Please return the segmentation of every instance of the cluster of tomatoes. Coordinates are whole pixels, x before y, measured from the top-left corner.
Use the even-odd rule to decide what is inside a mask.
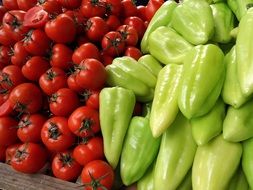
[[[159,0],[150,0],[147,6],[136,6],[132,0],[20,0],[3,0],[3,6],[0,6],[0,108],[0,161],[8,163],[16,170],[26,173],[37,173],[49,162],[53,175],[63,180],[74,181],[81,175],[81,179],[86,189],[111,189],[114,178],[114,172],[110,165],[104,161],[103,146],[103,140],[100,132],[99,115],[99,92],[104,87],[106,79],[105,65],[111,64],[114,57],[125,55],[138,59],[142,55],[138,47],[148,23],[158,8],[162,5],[163,1]]]

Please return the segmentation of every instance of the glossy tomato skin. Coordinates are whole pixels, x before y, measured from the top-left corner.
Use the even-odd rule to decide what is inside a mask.
[[[67,150],[70,146],[72,146],[75,140],[75,137],[71,132],[68,127],[68,121],[66,118],[62,117],[53,117],[49,119],[48,119],[44,124],[41,131],[41,137],[42,141],[49,150],[58,152],[59,151],[63,151]]]
[[[69,16],[63,13],[59,15],[54,19],[49,21],[48,21],[45,26],[45,31],[48,37],[52,40],[57,43],[68,43],[72,42],[75,38],[76,32],[76,28],[74,20]]]
[[[124,20],[124,24],[129,25],[136,29],[136,30],[138,34],[139,39],[141,39],[143,36],[145,32],[146,28],[146,27],[143,20],[140,18],[136,16],[130,16],[132,17],[128,17]]]
[[[57,0],[57,2],[58,2],[64,7],[68,9],[74,9],[78,8],[81,4],[81,0]]]
[[[86,89],[90,89],[95,90],[100,89],[104,86],[106,79],[106,71],[102,63],[99,61],[95,59],[89,58],[90,59],[86,59],[79,64],[79,67],[78,65],[79,70],[76,76],[76,81],[79,86]]]
[[[12,35],[11,31],[9,31],[6,27],[2,26],[0,26],[0,44],[4,45],[5,46],[10,46],[14,44],[15,44],[15,40],[10,36]]]
[[[137,30],[133,27],[129,25],[122,25],[118,27],[117,30],[122,36],[123,39],[126,45],[131,46],[136,46],[138,42],[139,38],[138,39],[138,34]]]
[[[70,116],[68,119],[68,125],[70,130],[76,135],[82,137],[89,137],[99,132],[100,131],[99,116],[98,111],[92,108],[86,106],[82,106],[82,107],[77,108]]]
[[[64,116],[66,117],[70,115],[79,105],[79,99],[76,92],[68,88],[61,88],[51,96],[49,105],[50,109],[51,112],[56,116]],[[71,104],[70,102],[71,100]]]
[[[82,171],[81,175],[81,179],[84,184],[88,184],[85,186],[85,190],[93,190],[94,188],[98,190],[103,190],[102,186],[103,186],[108,189],[111,189],[114,181],[114,173],[112,168],[109,164],[104,161],[100,160],[94,160],[85,165],[85,166]],[[94,180],[96,180],[99,179],[99,184],[94,185]]]
[[[5,154],[6,148],[6,146],[0,146],[0,162],[5,162],[6,158]]]
[[[89,58],[93,58],[98,60],[100,59],[100,55],[99,50],[96,45],[95,45],[92,43],[88,42],[88,43],[83,44],[77,48],[74,52],[72,56],[72,60],[75,64],[79,64],[85,59]]]
[[[2,0],[3,6],[8,10],[18,10],[19,8],[17,2],[17,0]]]
[[[48,20],[49,20],[49,14],[48,12],[44,10],[42,6],[35,6],[31,8],[25,13],[23,25],[28,27],[31,28],[43,28]]]
[[[56,0],[40,0],[42,1],[38,1],[39,7],[40,5],[43,9],[44,10],[50,14],[54,15],[58,15],[58,14],[62,13],[62,7],[60,3]]]
[[[12,163],[11,162],[11,160],[16,151],[19,147],[19,146],[23,144],[20,143],[16,143],[18,144],[14,144],[10,145],[6,148],[5,155],[6,160],[4,161],[8,164]]]
[[[40,87],[44,93],[50,96],[54,93],[61,88],[67,87],[67,76],[65,72],[61,69],[57,67],[52,67],[45,72],[45,73],[40,76],[39,83]]]
[[[129,0],[122,0],[121,3],[123,18],[125,18],[131,16],[136,16],[138,13],[137,7],[135,3],[133,2],[135,1]]]
[[[147,20],[146,15],[146,6],[142,5],[138,5],[140,6],[137,6],[138,14],[136,15],[144,21],[146,21]]]
[[[20,172],[27,173],[35,173],[39,171],[46,163],[47,157],[47,152],[45,149],[45,148],[38,144],[32,143],[25,143],[19,146],[19,147],[13,156],[11,160],[11,166],[16,170]]]
[[[3,67],[10,64],[10,60],[11,60],[10,56],[11,52],[11,48],[7,46],[0,46],[0,63]]]
[[[130,46],[126,47],[126,49],[124,55],[127,56],[134,58],[136,60],[137,60],[142,56],[142,52],[137,48],[133,46]]]
[[[3,146],[8,146],[15,143],[18,139],[17,138],[17,126],[18,122],[12,118],[8,116],[4,117],[0,117],[0,145]]]
[[[11,92],[9,98],[10,104],[12,108],[21,113],[29,113],[31,114],[36,112],[40,110],[42,106],[42,94],[40,90],[35,84],[29,83],[22,83],[14,88]]]
[[[17,0],[17,3],[20,10],[27,11],[28,10],[37,4],[37,0]]]
[[[67,81],[68,87],[72,90],[73,90],[78,93],[80,93],[84,91],[84,88],[81,87],[77,84],[76,79],[76,74],[74,73],[70,75],[69,74]]]
[[[156,12],[161,6],[164,2],[164,0],[150,0],[147,5],[146,8],[145,12],[146,20],[150,22],[152,18]]]
[[[43,115],[39,114],[30,114],[32,115],[27,114],[22,117],[18,124],[18,128],[17,133],[18,137],[23,143],[30,142],[38,143],[41,142],[41,131],[42,127],[46,121],[46,119]]]
[[[94,137],[90,139],[89,138],[88,142],[82,143],[78,145],[74,148],[73,155],[73,156],[78,163],[83,166],[94,160],[99,160],[104,158],[103,147],[103,139],[100,137]]]
[[[93,108],[97,110],[99,109],[99,95],[100,91],[94,90],[85,89],[84,92],[83,92],[80,94],[83,98],[83,102],[85,102],[85,105],[89,107]]]
[[[105,21],[108,26],[110,31],[116,30],[121,24],[121,23],[118,17],[114,15],[109,15],[109,16],[105,18]]]
[[[65,151],[57,154],[56,155],[53,160],[52,163],[52,169],[54,176],[60,179],[68,181],[72,181],[77,179],[80,174],[82,170],[82,166],[75,161],[75,159],[74,159],[71,151]]]
[[[15,44],[13,48],[13,55],[11,57],[11,62],[13,65],[17,65],[17,66],[21,67],[26,63],[29,58],[29,54],[24,46],[23,42],[21,41],[20,41],[16,43]]]
[[[34,56],[28,60],[22,67],[22,72],[25,77],[31,81],[38,81],[41,75],[45,72],[50,68],[50,64],[49,63],[44,57],[38,56]]]
[[[101,61],[105,67],[106,66],[112,64],[112,62],[114,58],[111,56],[107,54],[102,51],[101,54]]]
[[[82,5],[81,3],[80,10],[81,12],[84,17],[89,18],[96,16],[103,17],[105,15],[106,11],[106,3],[102,0],[92,1],[94,0],[82,0]]]

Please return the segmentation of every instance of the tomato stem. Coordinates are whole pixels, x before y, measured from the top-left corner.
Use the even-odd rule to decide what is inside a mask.
[[[49,137],[55,140],[59,139],[58,138],[61,134],[61,132],[60,132],[58,127],[55,123],[51,122],[49,124],[50,126],[48,131],[49,133]]]

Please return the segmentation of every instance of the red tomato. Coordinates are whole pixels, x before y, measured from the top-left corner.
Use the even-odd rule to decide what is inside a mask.
[[[19,8],[17,2],[17,0],[2,0],[3,6],[8,10],[18,10]]]
[[[4,161],[8,164],[11,164],[11,160],[13,156],[16,152],[16,151],[19,147],[19,146],[23,144],[19,143],[17,144],[13,144],[7,147],[6,151],[5,152],[5,156],[6,160]]]
[[[41,76],[39,80],[39,84],[41,89],[42,89],[44,93],[50,96],[51,95],[61,88],[67,87],[67,76],[65,72],[61,69],[56,67],[52,67],[43,74]]]
[[[73,51],[67,46],[63,44],[55,44],[52,49],[50,60],[50,63],[52,67],[57,67],[61,69],[66,70],[70,68],[72,64],[72,57]]]
[[[0,83],[1,87],[7,90],[11,90],[16,86],[26,81],[25,80],[25,79],[20,68],[20,67],[13,65],[9,65],[5,67],[4,67],[2,71],[1,73],[0,71]]]
[[[99,42],[103,37],[109,30],[108,26],[104,20],[100,17],[96,16],[88,19],[86,23],[86,34],[88,38],[92,41]]]
[[[122,0],[121,3],[122,11],[121,9],[123,17],[124,18],[132,16],[137,16],[138,12],[137,7],[135,3],[135,1],[131,0]]]
[[[81,95],[83,98],[83,102],[85,102],[86,106],[93,108],[98,110],[99,108],[99,93],[101,92],[97,91],[91,90],[85,89],[87,90],[83,90],[85,91],[81,93]]]
[[[23,75],[28,79],[32,81],[38,81],[41,75],[45,72],[50,68],[50,65],[48,61],[44,58],[40,56],[35,56],[31,58],[24,64],[26,65],[23,65],[22,70]]]
[[[49,52],[50,46],[50,40],[47,36],[44,31],[39,29],[34,29],[36,30],[30,30],[26,36],[26,37],[24,40],[24,46],[27,51],[33,55],[38,55],[40,56],[45,55]]]
[[[84,17],[89,18],[96,16],[103,17],[105,15],[106,11],[106,3],[104,1],[100,0],[82,0],[82,3],[80,7],[80,10]]]
[[[41,142],[41,131],[42,127],[46,120],[46,118],[40,114],[25,114],[21,119],[18,124],[18,129],[17,134],[20,140],[25,143],[28,142],[32,142],[37,143]]]
[[[120,16],[121,12],[121,0],[105,0],[105,1],[107,5],[107,14],[110,15],[114,15],[118,17]]]
[[[112,62],[114,58],[111,56],[103,52],[101,54],[101,61],[105,67],[106,66],[112,64]]]
[[[135,28],[138,34],[139,39],[141,39],[145,32],[146,28],[146,27],[143,20],[141,18],[134,16],[130,17],[129,17],[124,20],[124,24],[129,25],[134,27],[132,28]]]
[[[114,15],[110,15],[106,18],[105,19],[106,23],[108,26],[110,31],[116,30],[121,24],[121,23],[118,17]]]
[[[0,162],[5,162],[5,158],[7,158],[5,156],[6,146],[0,146]]]
[[[75,64],[79,64],[84,60],[88,58],[93,58],[98,60],[100,59],[100,55],[99,50],[94,44],[87,42],[89,43],[86,43],[77,48],[74,52],[72,56],[72,60]]]
[[[0,145],[3,146],[8,146],[13,144],[18,141],[17,134],[17,126],[18,122],[12,118],[10,117],[0,117]]]
[[[11,166],[16,170],[20,172],[27,173],[35,173],[42,169],[46,162],[47,158],[47,153],[45,149],[45,148],[38,144],[32,143],[26,143],[19,146],[19,147],[16,151],[11,160]]]
[[[127,56],[134,58],[136,60],[137,60],[142,56],[142,52],[137,48],[133,46],[130,46],[126,47],[126,49],[124,55]]]
[[[68,87],[76,92],[81,92],[85,89],[81,87],[76,83],[76,74],[74,73],[70,75],[69,76],[67,80]]]
[[[61,88],[51,96],[49,105],[50,109],[51,112],[56,116],[69,116],[79,105],[79,99],[75,91],[72,90],[68,88]],[[71,100],[71,104],[70,102]]]
[[[24,65],[28,59],[29,58],[29,54],[26,50],[22,41],[20,41],[16,43],[13,48],[13,55],[11,57],[11,63],[14,65],[20,66],[20,67]]]
[[[84,24],[87,20],[87,18],[83,17],[83,16],[80,11],[81,10],[68,10],[65,12],[64,13],[69,16],[74,20],[77,30],[77,34],[79,34],[83,36],[83,34],[85,31],[85,24]]]
[[[82,170],[82,166],[78,164],[75,160],[72,155],[72,152],[68,151],[63,152],[59,153],[54,157],[54,158],[52,162],[52,169],[54,176],[60,179],[68,181],[73,181],[77,179],[80,174]]]
[[[38,3],[43,9],[44,10],[50,14],[53,15],[57,15],[61,13],[62,13],[62,7],[60,3],[58,1],[54,0],[39,0]]]
[[[164,2],[163,0],[150,0],[147,5],[146,8],[145,13],[147,22],[148,21],[150,21],[156,12],[161,6]]]
[[[45,26],[45,31],[48,37],[57,43],[67,43],[71,42],[75,39],[76,29],[75,23],[73,19],[67,15],[63,13],[63,14],[58,15],[55,19],[48,21]]]
[[[74,159],[81,165],[84,166],[90,162],[94,160],[99,160],[104,158],[103,145],[103,139],[100,137],[94,137],[85,142],[80,144],[74,148],[73,155]]]
[[[108,32],[103,38],[101,42],[101,45],[104,53],[109,55],[113,57],[118,56],[120,56],[124,51],[125,47],[125,43],[123,38],[120,33],[115,31],[110,31],[112,32]]]
[[[146,21],[147,20],[146,15],[146,6],[140,5],[138,7],[137,5],[138,14],[136,15],[144,21]]]
[[[17,0],[17,3],[20,10],[26,11],[31,8],[37,4],[37,0]]]
[[[73,9],[77,8],[81,5],[81,1],[79,0],[57,0],[63,7],[69,9]]]
[[[30,9],[25,13],[23,25],[28,27],[35,28],[40,28],[44,27],[47,21],[49,20],[49,16],[48,12],[44,10],[41,6],[35,6]]]
[[[1,105],[8,99],[10,91],[5,89],[0,86],[0,105]]]
[[[66,118],[62,117],[53,117],[49,119],[44,123],[44,124],[41,131],[41,137],[42,141],[49,150],[54,151],[62,151],[66,150],[71,146],[72,146],[75,140],[75,137],[71,132],[68,127],[68,121]]]
[[[99,116],[98,111],[92,108],[86,106],[82,106],[82,107],[77,108],[70,116],[68,120],[68,124],[69,128],[72,132],[78,136],[83,137],[88,137],[93,135],[100,131]]]
[[[133,27],[129,25],[122,25],[118,27],[117,30],[122,36],[126,44],[126,45],[131,46],[136,46],[138,42],[138,34],[137,30]]]
[[[11,48],[6,46],[0,46],[0,64],[3,66],[9,65],[10,63]]]
[[[103,65],[100,61],[97,60],[92,58],[87,58],[89,59],[86,59],[79,64],[77,68],[79,70],[76,76],[76,81],[79,86],[86,89],[92,89],[94,90],[99,89],[103,87],[106,81],[106,71]]]
[[[79,35],[81,36],[78,36],[76,41],[77,41],[78,46],[80,46],[84,44],[89,42],[88,38],[84,35]]]
[[[13,109],[13,108],[9,100],[10,99],[8,99],[4,101],[0,107],[0,117],[4,116],[8,116],[12,113]]]
[[[9,98],[10,104],[12,108],[18,112],[23,113],[29,113],[31,114],[36,112],[40,110],[42,106],[42,94],[40,90],[35,84],[29,83],[22,83],[14,88],[11,92]]]
[[[12,39],[11,35],[12,37],[12,32],[7,29],[6,27],[0,26],[0,44],[1,44],[5,46],[9,46],[15,44],[15,40],[13,39]]]
[[[7,11],[7,10],[4,6],[0,5],[0,23],[2,23],[2,20],[4,15]]]
[[[100,190],[107,189],[111,189],[114,181],[114,172],[112,168],[109,164],[104,161],[100,160],[96,160],[89,162],[83,169],[81,175],[81,179],[84,184],[85,188],[85,190],[91,190],[95,189]]]

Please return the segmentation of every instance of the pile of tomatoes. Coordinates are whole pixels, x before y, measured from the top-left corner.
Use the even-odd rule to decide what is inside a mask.
[[[0,6],[0,108],[0,161],[10,164],[15,170],[26,173],[35,173],[41,171],[48,162],[53,175],[58,178],[69,181],[75,181],[80,175],[85,189],[111,189],[115,175],[110,165],[105,161],[103,151],[103,140],[100,132],[99,115],[99,92],[105,86],[106,76],[105,66],[111,63],[115,57],[125,55],[138,59],[142,54],[138,47],[148,23],[158,8],[162,5],[163,1],[159,0],[150,0],[147,6],[136,6],[133,0],[23,0],[3,0],[3,6]]]

